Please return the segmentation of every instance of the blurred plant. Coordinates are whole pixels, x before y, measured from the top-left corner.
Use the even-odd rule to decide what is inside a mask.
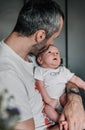
[[[8,96],[8,92],[6,88],[5,90],[3,90],[0,94],[0,130],[13,130],[18,120],[19,122],[20,118],[20,114],[19,110],[15,107],[9,107],[11,106],[7,104],[10,104],[11,100],[15,98],[12,96]]]

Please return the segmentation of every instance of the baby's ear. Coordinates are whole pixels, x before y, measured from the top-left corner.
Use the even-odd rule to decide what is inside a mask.
[[[37,59],[37,62],[40,66],[43,62],[41,57],[40,55]]]

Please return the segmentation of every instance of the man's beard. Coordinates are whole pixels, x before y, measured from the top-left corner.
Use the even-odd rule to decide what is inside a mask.
[[[39,50],[40,52],[42,48],[43,49],[46,45],[48,39],[46,39],[41,42],[34,45],[31,50],[29,54],[32,55],[36,56],[39,52]]]

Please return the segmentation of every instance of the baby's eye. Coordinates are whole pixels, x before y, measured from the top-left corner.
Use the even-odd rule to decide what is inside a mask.
[[[48,53],[51,53],[51,51],[48,51]]]

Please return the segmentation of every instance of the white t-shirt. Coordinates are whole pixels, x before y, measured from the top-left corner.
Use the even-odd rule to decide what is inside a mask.
[[[36,66],[35,69],[34,73],[34,77],[35,79],[43,81],[45,85],[47,91],[50,96],[51,97],[56,99],[60,99],[59,98],[65,91],[65,84],[71,79],[74,74],[75,73],[71,73],[70,70],[69,71],[66,67],[62,66],[58,67],[60,68],[55,69],[51,69],[43,68],[39,66]]]
[[[14,100],[10,102],[9,101],[9,106],[13,107],[17,107],[19,109],[21,118],[20,118],[21,120],[19,121],[24,121],[31,118],[34,118],[35,122],[35,124],[36,130],[44,130],[45,124],[47,119],[46,118],[43,112],[42,113],[43,108],[43,104],[42,99],[40,94],[35,88],[35,84],[33,76],[33,67],[34,67],[32,62],[29,62],[31,63],[25,61],[20,57],[9,47],[2,41],[0,44],[0,91],[1,91],[6,88],[8,90],[9,94],[10,95],[14,96]]]

